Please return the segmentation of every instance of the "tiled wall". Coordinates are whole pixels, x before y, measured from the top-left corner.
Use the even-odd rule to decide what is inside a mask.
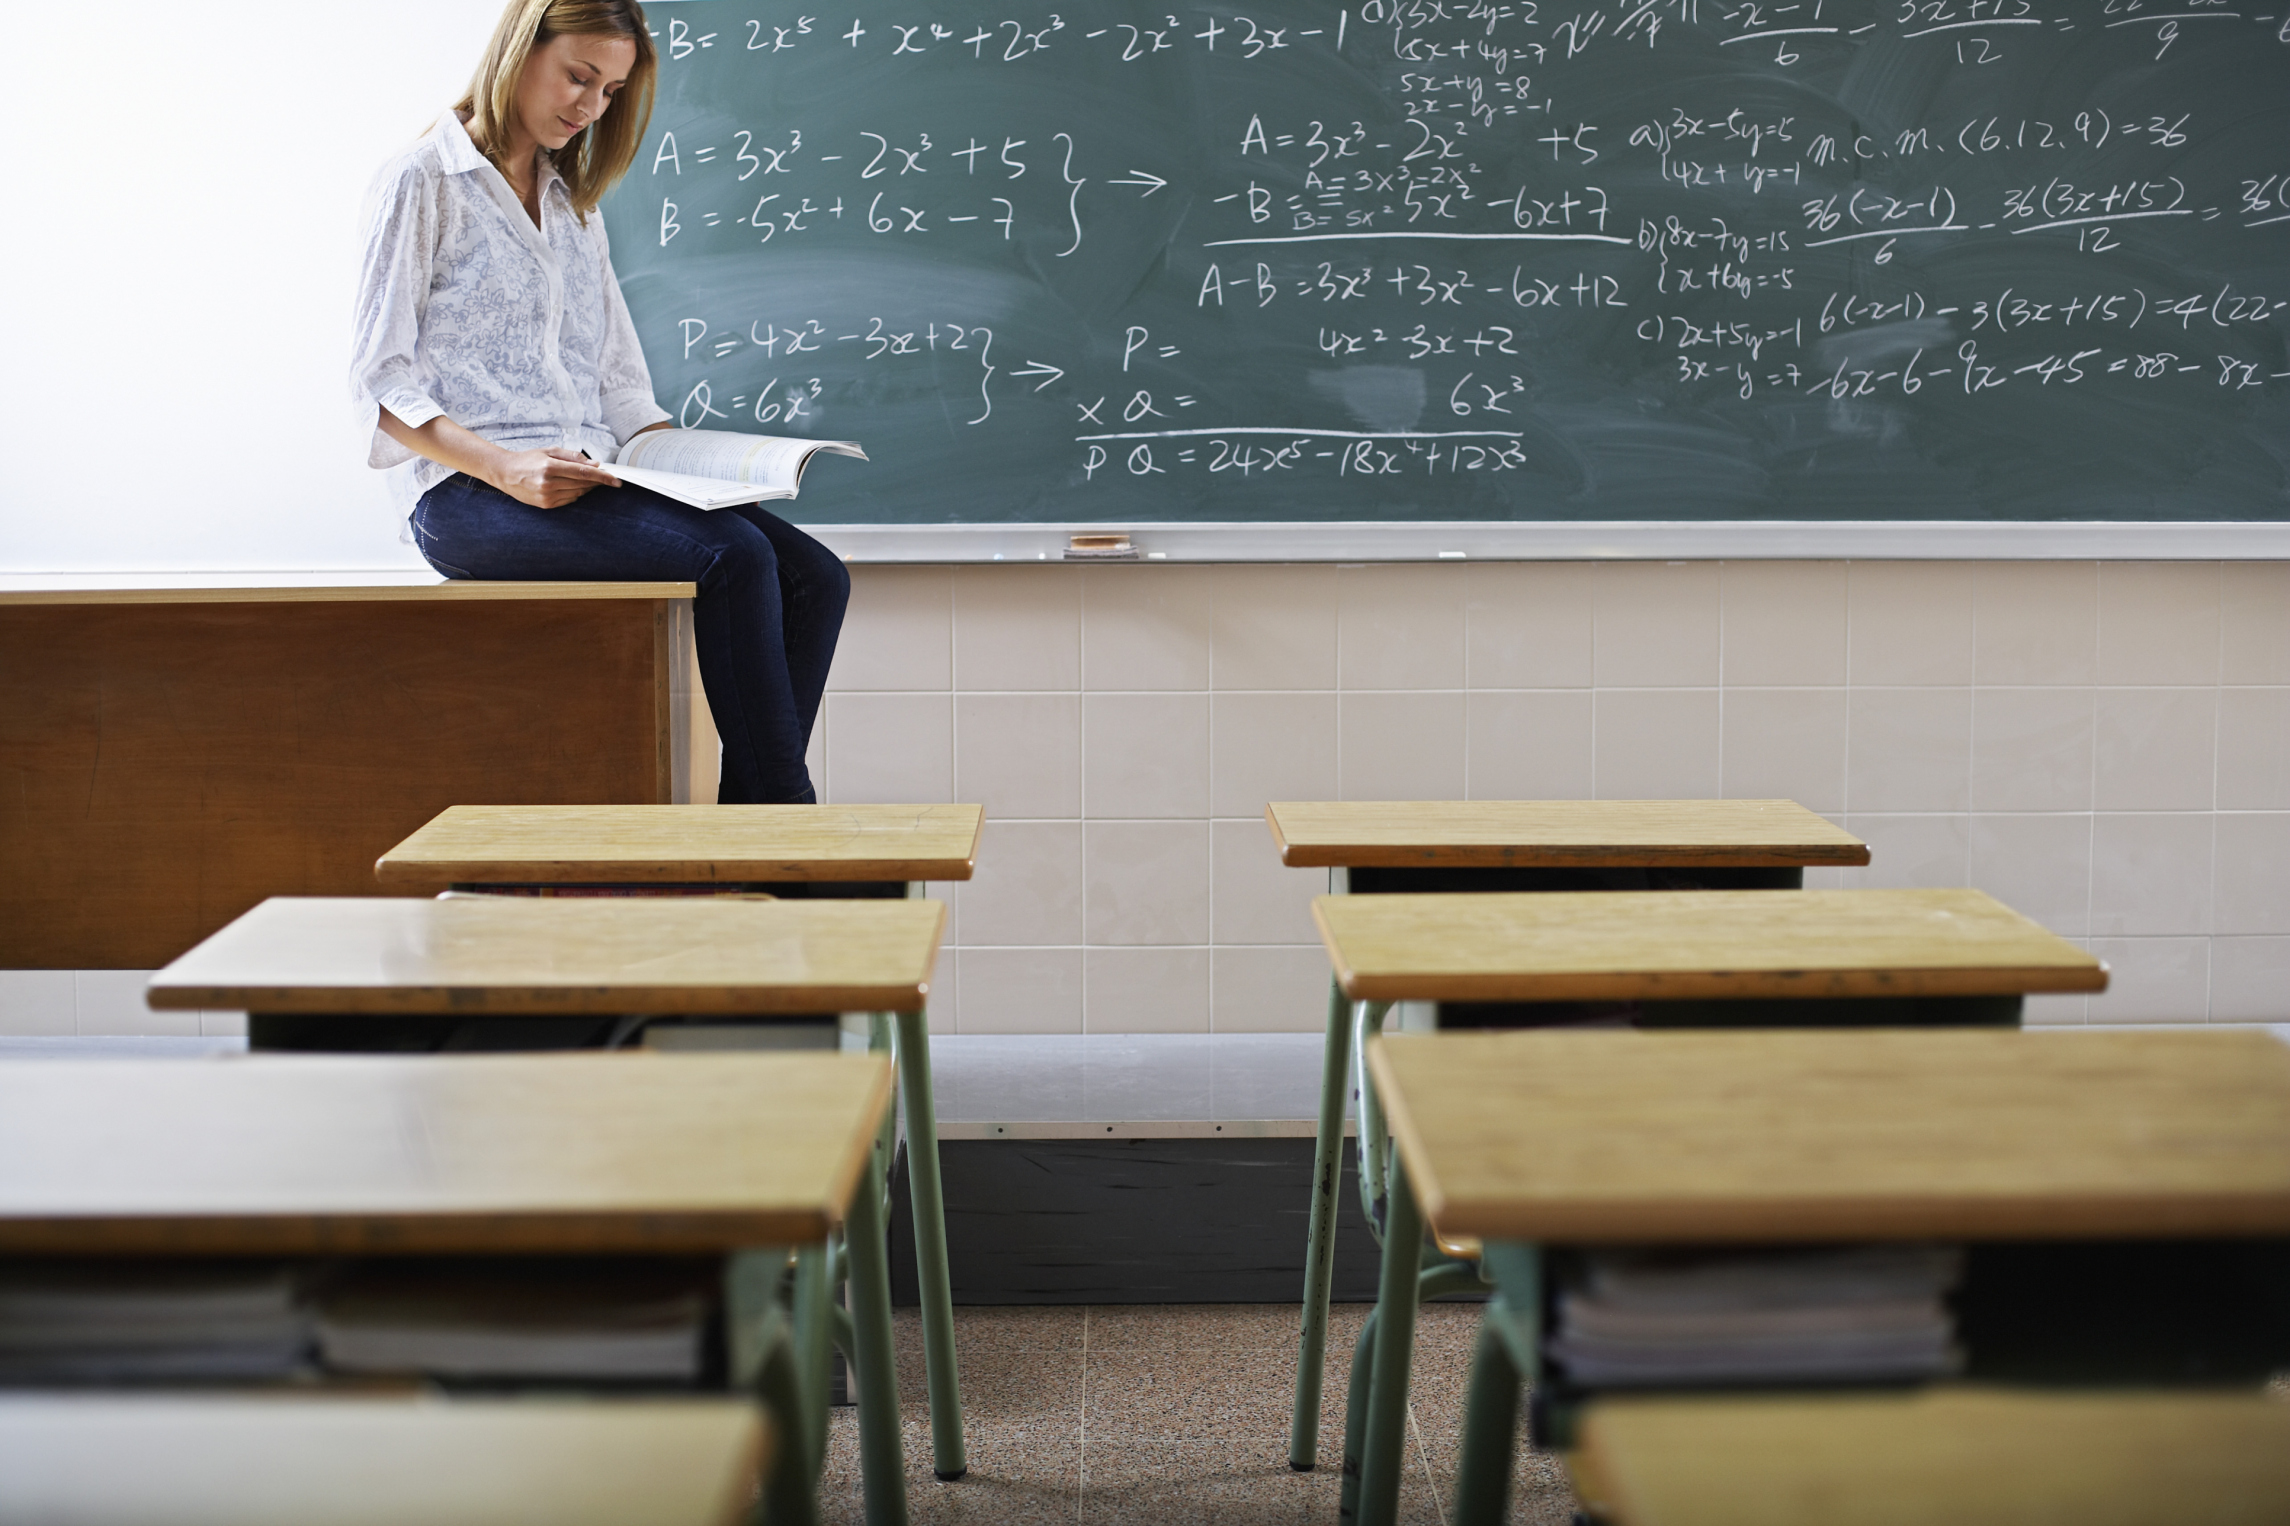
[[[961,1032],[1316,1030],[1323,1019],[1326,972],[1305,908],[1325,875],[1279,867],[1260,813],[1268,798],[1791,796],[1871,841],[1871,868],[1815,874],[1818,884],[1980,886],[2104,956],[2116,972],[2109,995],[2037,1002],[2043,1022],[2290,1020],[2290,564],[1862,563],[860,567],[818,755],[824,798],[842,801],[982,801],[989,817],[975,881],[952,888],[953,934],[933,1021]]]
[[[1228,566],[1169,565],[861,566],[813,764],[829,801],[982,801],[989,817],[975,881],[944,888],[954,911],[932,1013],[935,1028],[961,1032],[1315,1031],[1323,1021],[1327,971],[1306,911],[1325,874],[1279,867],[1260,813],[1268,798],[1791,796],[1872,842],[1869,870],[1816,872],[1815,884],[1978,885],[2105,957],[2116,973],[2105,997],[2041,1000],[2032,1015],[2048,1021],[2290,1021],[2290,564],[1773,563]],[[0,972],[0,1032],[196,1031],[194,1014],[143,1014],[133,973]]]

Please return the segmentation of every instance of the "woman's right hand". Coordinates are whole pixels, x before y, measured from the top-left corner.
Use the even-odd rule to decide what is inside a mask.
[[[620,486],[619,479],[578,452],[560,447],[505,453],[489,480],[493,485],[522,503],[547,510],[569,505],[597,486]]]

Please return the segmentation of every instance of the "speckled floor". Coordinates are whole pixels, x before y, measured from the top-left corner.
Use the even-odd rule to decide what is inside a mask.
[[[1279,1526],[1337,1521],[1337,1459],[1350,1354],[1366,1305],[1335,1306],[1322,1414],[1321,1467],[1309,1474],[1294,1473],[1285,1462],[1299,1315],[1296,1305],[1128,1305],[956,1309],[970,1470],[965,1480],[941,1485],[931,1473],[919,1319],[901,1309],[898,1338],[911,1516],[914,1526],[1085,1523],[1089,1526]],[[1429,1305],[1421,1312],[1411,1393],[1410,1460],[1399,1517],[1410,1526],[1444,1526],[1450,1513],[1467,1367],[1479,1310],[1473,1305]],[[830,1526],[861,1522],[856,1411],[835,1411],[821,1498]],[[1573,1506],[1556,1466],[1521,1447],[1511,1521],[1564,1526]]]

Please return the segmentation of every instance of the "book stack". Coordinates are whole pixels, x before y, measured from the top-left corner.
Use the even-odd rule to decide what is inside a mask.
[[[302,1270],[290,1263],[22,1260],[0,1265],[0,1383],[62,1383],[256,1381],[288,1377],[305,1367],[311,1348],[311,1320],[302,1298]]]
[[[1557,1299],[1556,1329],[1544,1348],[1577,1386],[1600,1388],[1910,1381],[1944,1376],[1962,1365],[1947,1299],[1961,1276],[1963,1256],[1955,1247],[1873,1246],[1855,1248],[1683,1254],[1617,1252],[1588,1255]]]

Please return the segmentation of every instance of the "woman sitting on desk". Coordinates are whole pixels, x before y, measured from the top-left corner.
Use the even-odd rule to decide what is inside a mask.
[[[723,748],[720,802],[811,803],[816,797],[804,760],[848,597],[848,576],[836,556],[806,534],[756,505],[702,511],[621,482],[597,460],[639,432],[668,427],[611,265],[597,202],[631,165],[649,116],[656,58],[637,0],[510,0],[464,99],[375,180],[356,315],[352,395],[376,428],[368,464],[394,468],[421,554],[449,579],[694,581],[698,663]]]

